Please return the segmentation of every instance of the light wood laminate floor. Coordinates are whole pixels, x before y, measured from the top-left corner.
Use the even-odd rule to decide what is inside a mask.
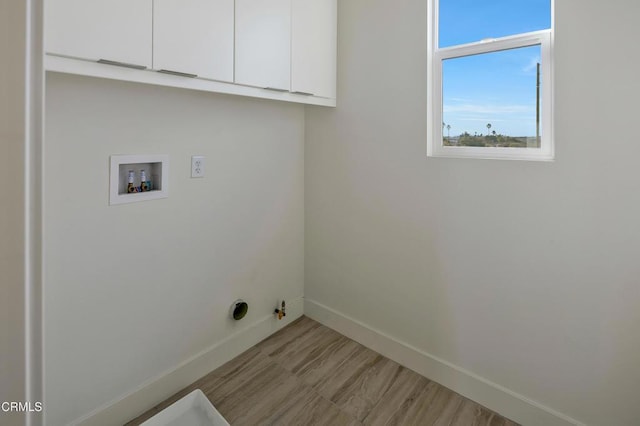
[[[137,425],[195,389],[200,388],[232,426],[252,425],[390,425],[511,426],[515,423],[464,397],[408,369],[307,317],[302,317],[234,359],[127,424],[127,426]]]

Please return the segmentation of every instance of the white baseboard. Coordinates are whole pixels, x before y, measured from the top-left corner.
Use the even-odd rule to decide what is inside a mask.
[[[179,391],[240,354],[286,325],[303,315],[303,298],[287,300],[287,315],[283,320],[279,321],[272,315],[267,316],[249,325],[215,344],[170,370],[163,373],[143,384],[136,389],[97,409],[85,416],[71,423],[72,425],[105,426],[121,425],[137,417]]]
[[[422,375],[525,426],[586,426],[580,422],[466,370],[396,339],[365,324],[310,299],[304,299],[304,312],[307,316]]]

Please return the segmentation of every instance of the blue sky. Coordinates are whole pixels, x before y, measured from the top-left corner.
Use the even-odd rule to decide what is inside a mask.
[[[443,64],[443,121],[451,126],[450,135],[456,136],[464,132],[487,134],[487,122],[492,124],[491,130],[505,135],[518,136],[535,136],[535,104],[536,64],[540,59],[539,45],[525,48],[455,59],[446,60]],[[478,41],[485,38],[494,38],[543,29],[550,28],[550,0],[494,0],[481,2],[477,0],[440,0],[439,45],[443,47]]]

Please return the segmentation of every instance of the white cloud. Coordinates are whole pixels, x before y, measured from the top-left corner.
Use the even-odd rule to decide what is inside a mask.
[[[512,114],[532,112],[533,111],[533,107],[529,105],[509,105],[487,104],[478,104],[469,103],[465,104],[459,104],[455,105],[447,104],[443,105],[443,113],[468,113],[475,114],[498,115]]]
[[[451,97],[447,99],[453,102],[463,102],[465,103],[472,102],[472,100],[467,98],[463,98]]]
[[[474,121],[485,122],[485,123],[489,121],[494,122],[508,122],[512,120],[498,119],[494,119],[496,118],[489,119],[486,117],[458,117],[459,121]]]
[[[540,63],[540,57],[538,56],[534,56],[536,57],[531,58],[528,64],[522,68],[522,71],[526,73],[530,73],[535,70],[536,70],[537,64]]]

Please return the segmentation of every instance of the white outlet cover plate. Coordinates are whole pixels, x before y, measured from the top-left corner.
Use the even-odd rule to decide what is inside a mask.
[[[201,178],[205,176],[205,156],[191,156],[191,178]]]

